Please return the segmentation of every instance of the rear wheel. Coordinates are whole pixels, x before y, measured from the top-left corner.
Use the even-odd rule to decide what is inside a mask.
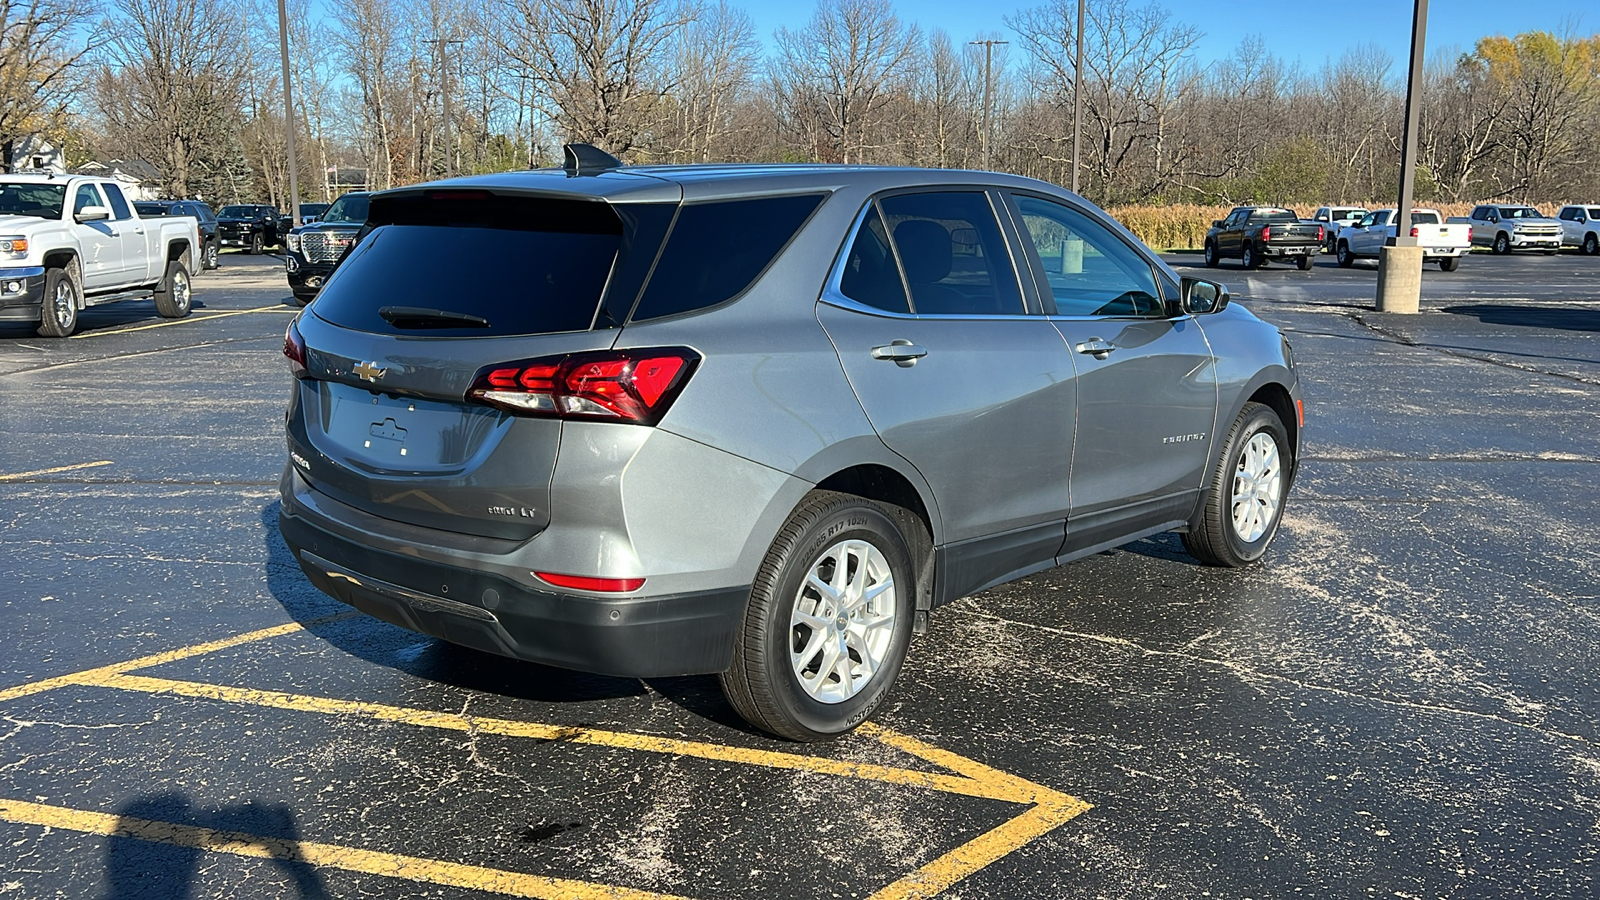
[[[1253,245],[1249,243],[1244,243],[1242,251],[1242,263],[1244,268],[1249,269],[1259,268],[1265,262],[1260,257]]]
[[[1348,268],[1352,266],[1355,260],[1354,256],[1351,252],[1347,241],[1340,241],[1337,248],[1336,255],[1336,260],[1339,266]]]
[[[77,286],[67,271],[60,268],[51,268],[46,271],[44,300],[41,309],[41,320],[37,330],[38,335],[48,337],[68,337],[77,330],[79,302]]]
[[[1204,245],[1204,265],[1209,268],[1216,268],[1219,264],[1219,259],[1216,246],[1213,241],[1207,240]]]
[[[1458,269],[1460,261],[1460,257],[1444,257],[1439,260],[1439,264],[1442,271],[1449,272],[1453,272]]]
[[[1292,462],[1290,446],[1283,423],[1270,407],[1249,401],[1236,418],[1215,467],[1201,513],[1181,539],[1189,552],[1207,565],[1237,567],[1253,563],[1263,555],[1275,535],[1281,521]]]
[[[1307,254],[1297,258],[1296,263],[1299,269],[1303,271],[1309,271],[1313,265],[1313,259],[1311,255]]]
[[[1509,253],[1511,249],[1510,242],[1508,236],[1503,232],[1498,234],[1494,240],[1492,247],[1494,253],[1503,255]]]
[[[719,677],[726,697],[738,713],[758,728],[795,741],[817,741],[848,732],[865,720],[886,698],[906,655],[911,632],[915,578],[906,541],[887,510],[873,501],[847,494],[819,491],[809,494],[778,534],[754,582],[744,621],[736,637],[733,666]]]
[[[183,318],[190,314],[192,300],[190,275],[182,260],[172,260],[168,264],[163,280],[153,293],[158,314],[165,318]]]
[[[1582,252],[1587,255],[1600,255],[1600,237],[1595,233],[1592,232],[1586,235],[1581,246]]]

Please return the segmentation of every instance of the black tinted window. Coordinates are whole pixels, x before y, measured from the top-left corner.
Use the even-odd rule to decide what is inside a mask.
[[[370,194],[343,195],[329,207],[315,214],[321,215],[323,221],[333,223],[364,224],[368,217]]]
[[[1273,209],[1258,209],[1249,214],[1249,221],[1256,223],[1291,223],[1298,222],[1299,218],[1293,210],[1275,208]]]
[[[132,218],[133,214],[119,187],[114,184],[107,183],[103,187],[112,209],[114,220],[124,220]]]
[[[633,320],[646,320],[706,308],[730,300],[745,291],[776,257],[822,200],[822,195],[801,195],[693,204],[681,208],[657,265],[633,315]]]
[[[614,234],[516,230],[482,226],[390,224],[376,228],[361,241],[330,278],[314,305],[316,314],[336,324],[368,332],[452,336],[490,336],[586,330],[590,328],[621,241],[620,224]],[[485,319],[489,326],[461,328],[401,327],[379,315],[385,307],[412,307],[460,313]]]
[[[168,209],[165,205],[156,203],[134,203],[135,208],[142,218],[164,217],[168,215]],[[183,214],[180,209],[178,214]]]
[[[917,314],[950,314],[969,315],[1020,314],[1024,312],[1015,274],[992,208],[986,195],[977,191],[899,195],[881,200],[880,208],[910,288],[912,303]]]
[[[889,311],[905,313],[910,311],[899,269],[893,255],[882,219],[874,206],[864,220],[850,248],[841,280],[840,290],[845,296],[864,304]]]

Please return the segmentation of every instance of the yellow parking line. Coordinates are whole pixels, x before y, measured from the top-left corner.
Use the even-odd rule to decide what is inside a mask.
[[[72,339],[90,338],[128,333],[145,330],[206,321],[241,315],[279,310],[293,312],[299,310],[288,310],[279,305],[273,306],[189,316],[181,319],[173,319],[151,324],[101,331],[84,332],[72,335]]]
[[[114,464],[109,460],[75,464],[28,472],[9,474],[0,474],[0,482],[24,479],[39,476],[99,467]]]
[[[262,859],[276,859],[443,886],[459,887],[517,897],[560,900],[680,900],[674,896],[567,879],[513,872],[311,841],[283,839],[6,799],[0,799],[0,817],[11,822],[113,837],[134,838],[151,842]]]

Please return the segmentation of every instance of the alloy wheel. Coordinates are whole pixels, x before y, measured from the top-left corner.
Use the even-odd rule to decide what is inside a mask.
[[[1247,543],[1259,540],[1272,525],[1282,500],[1282,473],[1281,460],[1277,444],[1270,434],[1258,432],[1247,442],[1240,455],[1234,476],[1231,498],[1231,515],[1232,527],[1240,539]]]
[[[790,665],[803,691],[819,702],[833,704],[851,699],[867,687],[884,663],[895,631],[896,587],[888,559],[876,547],[864,540],[847,540],[832,545],[811,564],[792,604],[789,638]]]

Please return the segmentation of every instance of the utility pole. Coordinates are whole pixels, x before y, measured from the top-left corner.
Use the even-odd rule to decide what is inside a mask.
[[[300,224],[300,203],[298,193],[298,173],[296,149],[296,132],[290,73],[289,43],[285,0],[277,0],[280,35],[280,44],[285,106],[285,130],[289,184],[291,224]]]
[[[973,45],[982,45],[985,49],[984,90],[982,121],[981,150],[984,170],[992,168],[990,148],[990,123],[992,84],[992,54],[994,45],[1007,45],[1010,41],[996,40],[976,40],[969,43]]]
[[[1079,193],[1082,105],[1081,88],[1083,72],[1084,34],[1085,22],[1085,0],[1078,0],[1077,17],[1074,86],[1073,150],[1073,163],[1071,183],[1071,190],[1075,193]]]
[[[1380,250],[1376,305],[1379,311],[1415,313],[1419,310],[1423,252],[1416,239],[1410,235],[1411,212],[1414,202],[1414,177],[1420,113],[1428,0],[1415,0],[1402,147],[1399,200],[1394,220],[1395,233]]]
[[[445,156],[445,178],[454,177],[454,149],[451,142],[451,126],[452,114],[449,84],[449,68],[447,62],[447,46],[453,44],[462,44],[466,42],[459,39],[442,39],[424,40],[423,43],[435,45],[439,60],[440,67],[443,116],[443,140]]]

